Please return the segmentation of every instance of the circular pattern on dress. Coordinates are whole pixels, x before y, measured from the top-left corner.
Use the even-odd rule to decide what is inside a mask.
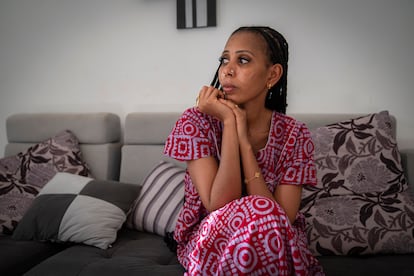
[[[274,205],[275,203],[271,200],[267,198],[262,197],[258,197],[253,200],[252,201],[252,207],[254,212],[261,215],[266,215],[270,213],[274,210]]]
[[[208,223],[204,223],[203,225],[202,223],[200,234],[200,238],[207,237],[209,236],[211,231],[210,226]]]
[[[229,220],[231,221],[228,221],[228,225],[231,227],[232,231],[237,231],[239,229],[243,222],[245,218],[244,214],[242,213],[238,213]]]
[[[286,146],[291,146],[292,148],[295,144],[296,142],[296,137],[292,136],[291,135],[287,141]]]
[[[313,144],[312,140],[306,140],[304,144],[304,148],[303,146],[304,151],[303,151],[306,157],[308,157],[312,155],[314,151],[315,147],[314,146],[314,142]]]
[[[244,273],[248,273],[254,270],[256,265],[258,261],[258,257],[256,252],[253,247],[251,247],[249,243],[245,242],[238,244],[235,248],[233,252],[233,260],[235,264],[235,265],[240,271]]]
[[[183,134],[191,136],[198,136],[198,128],[194,125],[191,123],[187,121],[185,121],[182,126],[183,132]]]
[[[284,136],[283,134],[285,130],[285,125],[280,122],[276,122],[274,129],[274,130],[276,134],[274,137],[274,139],[277,143],[277,141],[282,141],[282,140]]]
[[[194,220],[194,218],[193,213],[192,213],[188,210],[184,209],[184,210],[181,216],[182,217],[184,222],[187,223],[188,223]]]
[[[264,240],[265,240],[265,245],[268,249],[267,252],[273,257],[277,259],[281,259],[284,254],[285,249],[284,248],[284,244],[280,232],[276,230],[276,228],[275,227],[274,231],[269,231]]]

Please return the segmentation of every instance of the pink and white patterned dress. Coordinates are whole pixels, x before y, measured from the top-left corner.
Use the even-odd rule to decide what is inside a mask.
[[[232,201],[221,208],[210,213],[205,209],[187,171],[185,178],[185,202],[178,219],[174,233],[174,238],[177,242],[177,257],[186,270],[186,275],[324,275],[322,268],[317,260],[308,249],[306,236],[304,230],[304,217],[299,213],[294,224],[290,223],[283,209],[274,201],[264,197],[251,195]],[[303,185],[316,185],[316,171],[313,161],[313,153],[314,147],[308,130],[304,124],[278,112],[273,112],[270,132],[266,146],[257,153],[257,161],[269,189],[273,193],[278,184]],[[186,110],[177,122],[166,142],[164,153],[178,160],[187,161],[209,156],[213,156],[220,162],[222,127],[221,121],[198,111],[195,107]]]

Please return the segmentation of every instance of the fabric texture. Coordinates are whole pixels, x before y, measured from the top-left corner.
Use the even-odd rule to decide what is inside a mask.
[[[307,247],[304,229],[303,217],[299,214],[295,224],[291,225],[282,209],[274,202],[264,198],[255,196],[247,196],[229,203],[223,207],[211,213],[206,211],[187,171],[185,178],[185,200],[176,225],[174,237],[177,242],[177,253],[179,261],[191,275],[214,274],[231,274],[256,273],[287,275],[323,275],[322,269]],[[267,146],[257,153],[257,160],[264,178],[270,191],[274,192],[277,185],[281,183],[291,185],[316,184],[316,172],[313,162],[313,145],[310,134],[305,125],[287,116],[273,112]],[[165,154],[179,160],[192,160],[212,155],[220,162],[222,126],[221,122],[200,112],[195,107],[185,111],[168,137],[164,150]]]
[[[33,202],[31,206],[19,223],[13,234],[13,239],[20,240],[28,240],[82,243],[106,249],[116,240],[117,232],[125,221],[127,212],[138,195],[140,187],[136,185],[121,183],[113,181],[98,180],[68,173],[57,173],[43,188]]]
[[[130,228],[157,234],[161,236],[165,236],[166,232],[171,232],[174,230],[178,215],[184,201],[184,181],[185,169],[167,161],[162,161],[154,167],[144,180],[141,192],[134,204],[130,213],[127,219],[127,226]]]
[[[57,134],[50,138],[29,148],[25,151],[13,156],[4,157],[0,161],[0,225],[1,227],[0,234],[11,234],[22,217],[31,204],[34,198],[46,183],[58,172],[66,172],[86,176],[90,176],[90,171],[88,166],[83,160],[77,137],[71,132],[67,130]]]
[[[301,211],[306,215],[308,238],[312,252],[316,255],[352,255],[382,253],[414,253],[414,205],[410,197],[401,162],[396,140],[392,135],[395,131],[392,127],[390,116],[387,110],[357,118],[347,120],[312,130],[312,137],[315,144],[315,163],[317,168],[318,186],[304,187]]]

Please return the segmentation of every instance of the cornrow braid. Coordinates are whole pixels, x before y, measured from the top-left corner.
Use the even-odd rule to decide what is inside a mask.
[[[269,60],[273,64],[281,64],[283,69],[283,73],[278,83],[269,89],[265,102],[265,107],[272,110],[285,114],[287,105],[287,83],[288,61],[289,55],[287,42],[283,35],[270,27],[260,26],[247,26],[236,29],[232,34],[244,31],[256,33],[262,36],[267,43]],[[210,85],[220,89],[220,84],[218,78],[218,68]]]
[[[220,66],[219,67],[216,71],[213,79],[210,85],[211,86],[212,86],[218,89],[221,89],[221,87],[218,77],[219,70]]]

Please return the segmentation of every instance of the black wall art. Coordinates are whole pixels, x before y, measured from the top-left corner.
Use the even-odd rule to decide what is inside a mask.
[[[216,26],[216,0],[177,0],[177,29],[200,28],[208,27],[212,27]]]

